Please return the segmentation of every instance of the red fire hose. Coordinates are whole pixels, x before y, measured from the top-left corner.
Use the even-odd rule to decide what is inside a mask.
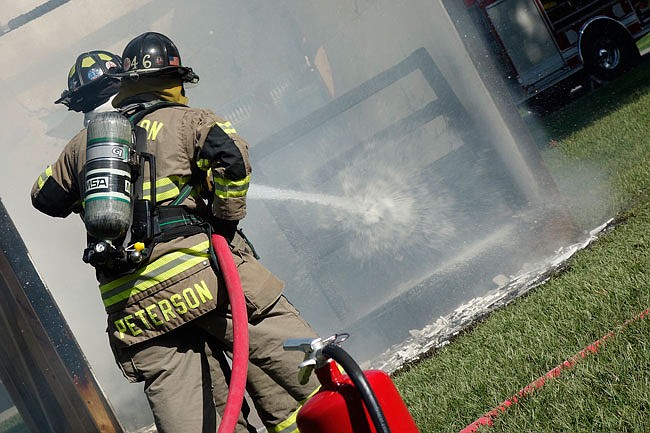
[[[248,322],[246,306],[240,279],[230,248],[225,238],[220,235],[212,234],[212,244],[225,284],[230,304],[233,324],[233,349],[232,372],[228,395],[222,419],[217,433],[229,433],[234,432],[243,401],[246,384],[249,345],[248,338]]]

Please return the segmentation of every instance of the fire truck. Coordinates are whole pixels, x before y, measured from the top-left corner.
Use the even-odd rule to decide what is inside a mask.
[[[585,77],[593,82],[600,83],[613,80],[630,68],[639,59],[640,55],[636,42],[650,31],[650,6],[646,0],[466,0],[464,5],[469,8],[472,16],[488,34],[488,40],[502,61],[498,62],[509,81],[516,103],[522,103],[555,89],[569,89],[579,76],[582,81]]]

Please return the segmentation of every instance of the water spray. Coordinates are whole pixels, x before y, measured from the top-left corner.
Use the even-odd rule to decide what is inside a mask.
[[[256,199],[276,201],[292,201],[318,205],[360,216],[369,223],[376,223],[388,219],[391,215],[391,209],[395,207],[392,200],[386,197],[376,201],[370,197],[363,197],[356,199],[319,193],[312,193],[294,190],[277,188],[263,185],[251,185],[248,195],[249,199]]]
[[[440,209],[449,209],[449,201],[443,193],[434,198],[429,191],[415,183],[408,188],[404,188],[391,176],[380,179],[374,178],[371,182],[358,180],[353,184],[343,174],[341,178],[342,192],[338,195],[279,188],[252,183],[248,195],[249,200],[260,200],[274,202],[292,202],[298,205],[315,205],[320,207],[318,215],[312,220],[321,228],[328,228],[347,233],[350,242],[347,247],[352,256],[363,261],[375,257],[379,253],[389,253],[394,256],[395,246],[406,242],[416,230],[422,237],[449,238],[454,231]],[[431,207],[431,202],[435,202],[436,208]],[[425,242],[431,246],[435,242]]]

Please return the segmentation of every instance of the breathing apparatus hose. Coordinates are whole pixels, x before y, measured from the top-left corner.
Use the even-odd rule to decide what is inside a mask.
[[[233,324],[233,348],[232,371],[228,395],[222,419],[218,429],[218,433],[229,433],[234,432],[243,401],[246,384],[249,345],[248,340],[248,320],[245,300],[238,272],[228,243],[222,235],[212,234],[211,238],[212,244],[225,284],[230,304]]]
[[[376,433],[391,433],[382,409],[379,404],[375,394],[361,368],[348,353],[339,346],[335,344],[330,344],[325,346],[322,350],[323,355],[336,361],[346,372],[352,381],[364,402],[375,427]]]

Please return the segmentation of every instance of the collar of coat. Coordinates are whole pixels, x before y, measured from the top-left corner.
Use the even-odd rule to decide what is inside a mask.
[[[189,99],[184,95],[184,90],[180,79],[161,76],[147,78],[141,77],[137,80],[123,79],[120,85],[120,90],[113,100],[113,106],[117,108],[122,106],[127,99],[131,100],[135,96],[144,94],[153,95],[158,99],[166,101],[178,103],[186,105]]]

